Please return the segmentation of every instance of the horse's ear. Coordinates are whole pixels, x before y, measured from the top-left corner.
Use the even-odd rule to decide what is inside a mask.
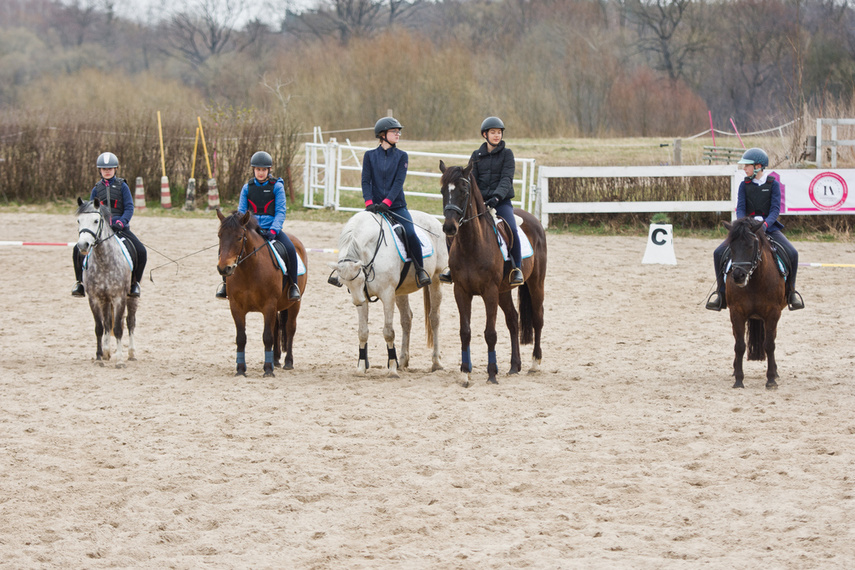
[[[470,161],[465,168],[464,168],[462,173],[464,177],[468,177],[471,172],[474,165],[474,164],[470,159]]]
[[[251,218],[252,214],[250,211],[246,211],[240,219],[241,226],[242,225],[246,225],[249,221]]]
[[[727,230],[730,231],[732,227],[732,224],[726,221],[722,221],[722,223]]]
[[[440,160],[439,165],[440,172],[444,174],[447,168],[443,160]]]
[[[334,270],[338,270],[338,262],[328,262],[328,266],[332,269]]]
[[[82,206],[84,202],[83,201],[79,196],[77,199],[78,206]]]
[[[93,204],[94,208],[99,209],[101,205],[101,204],[100,200],[96,197],[93,201]]]
[[[225,216],[222,213],[221,209],[218,206],[216,209],[217,216],[221,222],[225,220]]]

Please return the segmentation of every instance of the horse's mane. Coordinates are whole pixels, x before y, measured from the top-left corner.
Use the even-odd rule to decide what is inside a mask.
[[[737,220],[733,223],[724,243],[729,244],[740,241],[750,240],[752,235],[759,235],[755,233],[759,228],[762,223],[749,217],[744,217]],[[761,232],[759,236],[762,244],[767,242],[765,232]]]
[[[234,211],[222,221],[221,228],[227,230],[238,230],[242,225],[240,219],[244,214],[237,211]],[[260,227],[255,217],[256,216],[250,216],[246,226],[249,229],[260,233]]]
[[[359,253],[357,240],[355,236],[358,224],[358,216],[353,216],[346,224],[339,238],[339,259],[357,259]]]

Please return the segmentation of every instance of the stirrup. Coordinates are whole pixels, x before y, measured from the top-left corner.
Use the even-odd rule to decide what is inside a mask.
[[[439,278],[440,282],[449,284],[453,283],[452,275],[451,274],[451,270],[447,267],[446,270],[439,274]]]
[[[224,281],[218,288],[217,293],[216,291],[215,297],[221,299],[228,299],[226,287],[226,285]]]
[[[719,311],[726,308],[726,304],[724,295],[717,291],[714,291],[710,296],[707,301],[705,308],[709,310]]]
[[[140,297],[140,287],[138,282],[134,282],[133,284],[132,282],[131,288],[128,294],[128,297],[136,298]]]
[[[522,272],[520,268],[516,268],[512,269],[509,275],[509,283],[511,287],[521,286],[524,282],[524,277]]]
[[[432,282],[430,277],[427,273],[423,268],[418,268],[416,271],[416,276],[417,286],[420,288],[430,285]]]
[[[790,292],[788,299],[788,307],[790,311],[802,309],[804,308],[804,304],[803,300],[801,296],[797,291],[794,290]]]
[[[71,293],[75,297],[85,297],[85,292],[83,284],[79,281],[77,281],[74,286]]]
[[[292,283],[289,289],[289,293],[288,297],[290,301],[297,301],[301,299],[301,295],[299,289],[297,285]]]

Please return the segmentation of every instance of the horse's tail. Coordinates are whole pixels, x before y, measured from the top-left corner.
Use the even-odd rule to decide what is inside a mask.
[[[431,306],[431,302],[430,287],[423,287],[424,303],[424,307],[425,327],[427,343],[427,348],[433,348],[434,344],[433,331],[430,320]]]
[[[520,326],[520,343],[525,345],[533,343],[533,322],[532,318],[533,314],[531,293],[528,284],[525,283],[519,287],[519,304]]]
[[[765,326],[764,321],[757,319],[749,319],[748,324],[748,360],[756,360],[760,361],[765,360]]]
[[[280,353],[284,355],[287,351],[288,341],[287,323],[288,319],[288,310],[286,309],[278,312],[278,329],[279,331],[278,338],[273,341],[278,342],[280,346]]]

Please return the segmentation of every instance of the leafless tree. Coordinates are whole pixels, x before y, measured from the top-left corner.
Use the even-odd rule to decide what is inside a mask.
[[[681,78],[689,79],[689,68],[694,62],[694,58],[708,46],[708,39],[704,31],[704,20],[700,14],[704,7],[704,0],[629,0],[628,4],[632,17],[638,26],[639,35],[638,46],[643,53],[652,56],[654,68],[665,72],[672,81]]]
[[[341,45],[346,45],[354,38],[371,36],[377,31],[398,23],[403,23],[421,5],[427,0],[325,0],[319,7],[299,13],[289,12],[286,17],[285,27],[287,31],[296,35],[317,37],[323,39],[335,37]]]
[[[264,30],[261,26],[248,25],[243,35],[236,31],[237,24],[245,14],[246,6],[244,0],[197,0],[194,4],[172,16],[167,25],[168,31],[167,36],[170,48],[195,67],[201,67],[212,57],[231,51],[242,51],[255,42]]]

